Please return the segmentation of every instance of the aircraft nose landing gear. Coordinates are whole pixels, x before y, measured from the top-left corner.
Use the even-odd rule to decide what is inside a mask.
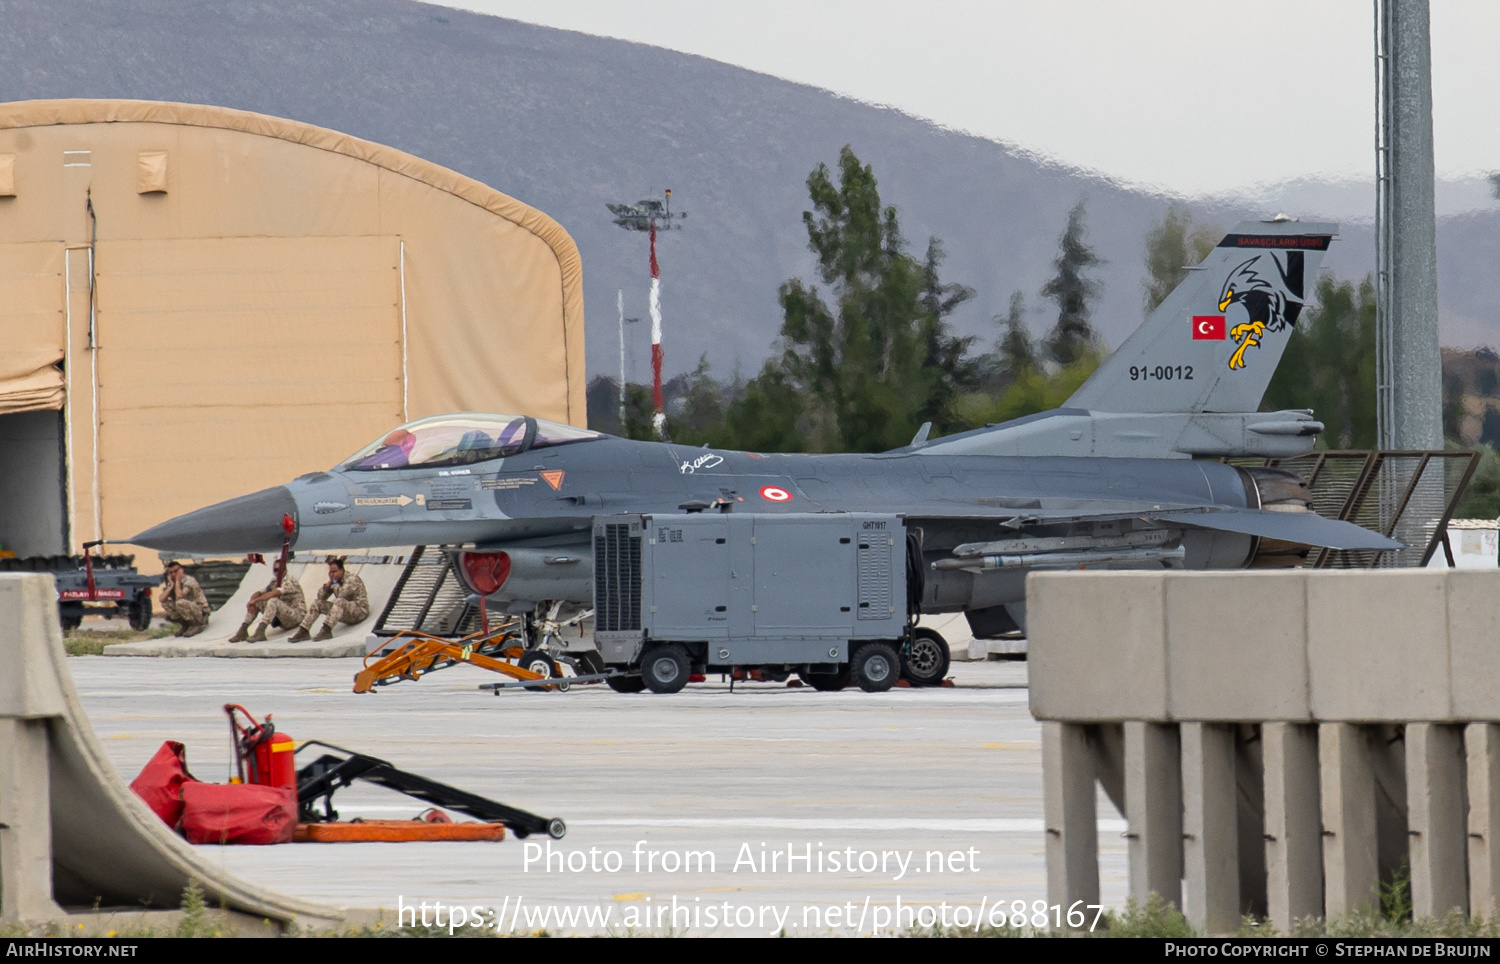
[[[902,648],[900,676],[915,686],[940,686],[949,671],[951,660],[950,649],[944,638],[936,631],[926,627],[917,627],[912,632],[908,641]]]

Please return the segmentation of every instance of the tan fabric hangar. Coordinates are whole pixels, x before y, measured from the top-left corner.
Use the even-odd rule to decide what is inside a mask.
[[[20,556],[63,553],[95,538],[121,539],[182,512],[328,467],[402,421],[452,410],[519,412],[580,425],[585,423],[584,317],[579,253],[568,234],[548,216],[480,183],[397,150],[285,119],[205,106],[136,101],[70,100],[0,104],[0,542]]]

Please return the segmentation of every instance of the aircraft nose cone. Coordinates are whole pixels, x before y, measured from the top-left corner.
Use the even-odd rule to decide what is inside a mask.
[[[279,551],[285,534],[281,524],[284,516],[298,517],[296,501],[286,486],[277,486],[187,513],[150,528],[126,541],[132,544],[169,552],[196,553],[237,553],[257,551]]]

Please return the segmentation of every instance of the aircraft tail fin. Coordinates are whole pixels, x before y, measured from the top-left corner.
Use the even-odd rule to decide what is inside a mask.
[[[1321,262],[1338,225],[1283,220],[1241,222],[1144,321],[1065,404],[1067,408],[1099,413],[1255,413],[1290,337],[1313,291]]]

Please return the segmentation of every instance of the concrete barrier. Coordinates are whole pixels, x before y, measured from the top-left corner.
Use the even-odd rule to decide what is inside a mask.
[[[1328,917],[1379,904],[1379,887],[1407,866],[1415,914],[1440,917],[1455,909],[1491,918],[1500,904],[1500,570],[1293,571],[1232,573],[1142,572],[1040,573],[1028,577],[1031,710],[1043,724],[1050,902],[1098,901],[1093,782],[1098,779],[1126,814],[1131,895],[1143,901],[1152,891],[1178,904],[1195,925],[1212,933],[1233,933],[1243,914],[1266,915],[1283,932],[1303,916]],[[1124,769],[1124,793],[1110,791],[1111,774]],[[1107,734],[1123,729],[1117,752]]]
[[[0,574],[0,693],[0,922],[52,922],[83,913],[83,919],[138,917],[142,908],[176,908],[191,879],[201,882],[207,907],[223,909],[236,930],[283,929],[294,922],[326,927],[344,916],[336,909],[275,894],[243,882],[215,867],[162,823],[125,785],[94,736],[67,669],[51,576],[30,574]]]

